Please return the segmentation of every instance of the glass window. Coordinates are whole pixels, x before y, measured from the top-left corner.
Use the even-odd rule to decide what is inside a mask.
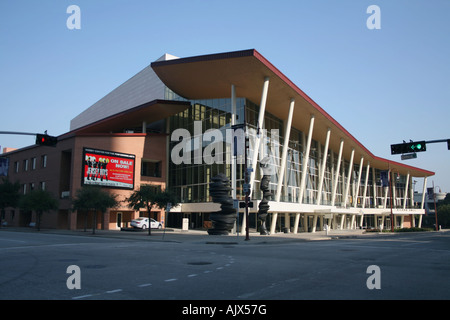
[[[42,155],[41,160],[41,164],[42,168],[46,168],[47,166],[47,155]]]
[[[144,160],[143,158],[141,165],[141,174],[142,176],[155,177],[161,177],[162,162],[160,161],[152,161]]]

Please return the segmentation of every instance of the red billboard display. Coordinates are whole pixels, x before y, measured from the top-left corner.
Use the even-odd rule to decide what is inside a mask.
[[[84,156],[83,167],[82,184],[87,185],[95,185],[105,187],[119,188],[134,189],[135,156],[130,154],[87,148],[83,148],[83,158]]]

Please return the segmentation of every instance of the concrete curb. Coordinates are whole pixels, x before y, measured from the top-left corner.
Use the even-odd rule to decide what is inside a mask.
[[[235,234],[225,235],[208,235],[207,231],[199,230],[192,230],[184,231],[180,229],[153,229],[150,237],[147,232],[129,232],[117,230],[96,230],[96,234],[92,234],[92,230],[74,230],[42,229],[39,231],[33,228],[25,228],[3,227],[0,232],[26,232],[91,237],[101,237],[128,240],[162,242],[181,243],[187,242],[192,243],[215,245],[264,245],[315,241],[355,239],[361,238],[364,239],[385,239],[391,237],[398,237],[402,235],[414,233],[365,233],[364,230],[340,230],[332,231],[327,235],[322,231],[311,233],[278,233],[270,235],[261,235],[255,232],[249,233],[249,241],[245,240],[245,234],[240,233],[239,236]],[[421,235],[428,232],[413,232]],[[441,230],[442,234],[450,230]]]

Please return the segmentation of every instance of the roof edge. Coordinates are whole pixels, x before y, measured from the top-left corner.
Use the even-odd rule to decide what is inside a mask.
[[[244,57],[254,57],[264,65],[272,72],[315,108],[320,113],[342,132],[342,134],[352,141],[370,157],[375,160],[381,161],[389,165],[392,164],[413,170],[422,172],[426,175],[435,175],[435,173],[431,171],[415,167],[380,157],[375,155],[357,139],[335,119],[321,107],[282,72],[260,53],[255,49],[248,49],[246,50],[234,51],[222,53],[208,54],[198,56],[194,56],[165,61],[156,61],[150,64],[152,68],[156,67],[189,63],[210,61],[233,58]]]
[[[172,59],[174,60],[156,61],[151,63],[151,68],[161,66],[181,64],[185,63],[198,62],[218,60],[232,58],[244,57],[251,56],[255,56],[256,50],[254,49],[249,49],[245,50],[235,51],[223,53],[209,54],[197,56],[193,56],[184,58]]]

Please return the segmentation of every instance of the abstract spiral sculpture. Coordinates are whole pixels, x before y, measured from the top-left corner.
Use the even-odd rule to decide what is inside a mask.
[[[231,189],[229,180],[224,174],[220,174],[212,178],[212,181],[209,185],[209,192],[212,198],[213,202],[221,204],[221,210],[219,211],[210,213],[210,218],[212,222],[212,228],[208,229],[208,235],[228,235],[234,225],[237,216],[236,211],[233,207],[233,200],[230,194]]]
[[[263,197],[259,204],[258,208],[259,208],[257,215],[258,216],[258,220],[261,221],[261,225],[260,234],[263,235],[268,235],[269,233],[266,226],[266,221],[268,213],[268,211],[270,207],[268,203],[271,198],[272,194],[270,190],[269,189],[269,183],[271,179],[271,175],[264,175],[261,181],[260,185],[260,189],[263,193]]]
[[[263,177],[260,184],[260,190],[262,191],[263,195],[258,207],[259,209],[257,215],[258,219],[261,223],[260,234],[262,235],[266,235],[270,234],[267,229],[266,224],[267,217],[268,211],[270,207],[268,203],[271,198],[273,194],[269,189],[269,184],[271,180],[273,173],[272,167],[270,164],[270,157],[266,157],[261,160],[259,165],[263,172]]]

